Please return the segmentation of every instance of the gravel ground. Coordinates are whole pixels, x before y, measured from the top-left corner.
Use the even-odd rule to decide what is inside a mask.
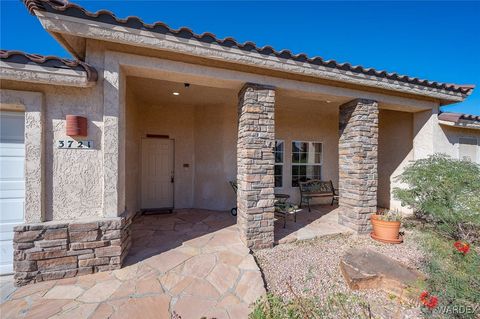
[[[287,285],[288,281],[296,295],[305,296],[314,296],[324,300],[330,293],[338,292],[346,293],[351,292],[369,302],[375,315],[381,318],[421,318],[419,310],[412,305],[401,303],[396,299],[379,290],[367,290],[352,292],[345,283],[339,267],[340,258],[349,248],[370,248],[374,250],[399,261],[413,268],[421,269],[423,262],[422,252],[418,244],[418,233],[411,230],[406,230],[404,243],[397,245],[384,244],[374,241],[367,235],[339,235],[321,238],[311,241],[300,242],[289,244],[279,245],[273,248],[256,252],[256,257],[266,281],[268,290],[287,299],[294,297]]]

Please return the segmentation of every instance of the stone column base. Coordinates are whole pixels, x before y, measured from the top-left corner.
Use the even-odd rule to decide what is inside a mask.
[[[345,207],[341,207],[339,211],[338,220],[340,225],[346,226],[353,230],[359,234],[365,234],[371,232],[372,229],[371,224],[370,217],[373,212],[358,212],[355,208]]]
[[[130,246],[130,230],[131,218],[118,217],[114,218],[107,218],[67,221],[56,221],[41,223],[20,225],[14,228],[14,277],[16,286],[21,286],[26,284],[77,276],[121,268],[123,260],[127,254]]]

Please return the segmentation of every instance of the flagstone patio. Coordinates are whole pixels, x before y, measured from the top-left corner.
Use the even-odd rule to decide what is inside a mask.
[[[352,232],[352,230],[345,226],[338,224],[338,218],[339,210],[337,205],[313,205],[309,213],[308,208],[301,208],[297,213],[297,219],[295,223],[292,216],[288,217],[285,228],[283,228],[283,220],[279,219],[275,220],[275,227],[274,240],[275,244],[291,243],[300,240],[308,240],[324,236]]]
[[[141,313],[141,318],[170,318],[175,313],[185,319],[205,317],[210,318],[247,318],[251,304],[266,292],[261,273],[252,255],[240,239],[235,218],[228,213],[195,209],[176,210],[173,214],[139,216],[132,223],[132,246],[123,269],[78,277],[38,283],[14,289],[6,279],[2,281],[2,303],[0,307],[2,319],[13,318],[137,318]],[[281,222],[275,225],[276,239],[279,243],[305,239],[310,236],[321,235],[335,231],[336,227],[344,231],[336,222],[336,216],[331,207],[316,207],[309,213],[306,209],[299,213],[296,223],[289,220],[284,230]]]

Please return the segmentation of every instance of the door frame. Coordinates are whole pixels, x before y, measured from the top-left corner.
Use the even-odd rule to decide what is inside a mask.
[[[141,148],[140,153],[140,163],[141,167],[140,176],[140,212],[145,213],[143,212],[162,210],[167,210],[171,212],[175,209],[175,184],[176,180],[175,173],[176,175],[175,166],[175,139],[171,138],[167,135],[160,135],[146,134],[146,136],[141,138],[141,142],[140,144]],[[173,176],[174,182],[172,188],[172,206],[170,207],[147,208],[143,208],[142,198],[143,186],[143,141],[148,139],[159,139],[168,140],[172,141],[172,158],[173,166],[172,164]]]

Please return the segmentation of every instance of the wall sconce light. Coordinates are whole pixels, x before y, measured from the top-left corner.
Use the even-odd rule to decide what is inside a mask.
[[[66,115],[66,135],[71,136],[87,136],[87,118],[82,116],[72,115]]]

